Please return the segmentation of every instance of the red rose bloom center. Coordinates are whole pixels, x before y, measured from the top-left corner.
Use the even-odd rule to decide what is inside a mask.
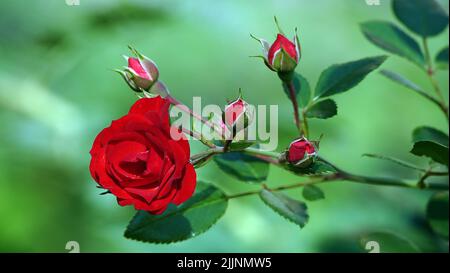
[[[118,203],[123,206],[132,205],[139,210],[145,210],[154,214],[159,214],[165,211],[169,204],[179,205],[192,196],[196,183],[196,173],[190,161],[190,149],[187,139],[173,140],[170,135],[170,127],[168,111],[170,103],[161,97],[140,99],[134,104],[127,115],[113,122],[110,127],[105,128],[96,138],[90,153],[92,157],[90,166],[90,170],[93,178],[102,188],[106,189],[117,197]]]

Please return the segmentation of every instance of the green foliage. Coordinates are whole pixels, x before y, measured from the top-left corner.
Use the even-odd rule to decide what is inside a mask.
[[[425,156],[429,157],[435,161],[444,165],[448,166],[449,160],[448,150],[449,142],[449,137],[444,133],[436,129],[429,127],[420,127],[415,129],[413,133],[413,140],[414,144],[413,148],[410,152],[418,156]]]
[[[393,24],[389,22],[379,21],[372,21],[361,24],[361,28],[366,38],[379,47],[389,52],[405,58],[411,61],[421,67],[425,66],[425,58],[419,45],[413,38]]]
[[[233,151],[240,151],[245,149],[251,146],[256,144],[256,142],[255,141],[241,140],[243,141],[232,142],[230,145],[230,150]]]
[[[312,185],[308,185],[304,187],[303,186],[302,195],[305,200],[312,201],[320,200],[325,198],[325,194],[324,193],[318,186]]]
[[[327,99],[315,102],[312,106],[307,109],[306,115],[308,118],[312,118],[327,119],[337,115],[337,105],[335,101],[331,99]]]
[[[218,166],[226,173],[244,182],[260,182],[265,181],[267,177],[269,172],[269,163],[266,162],[253,156],[235,152],[231,152],[229,153],[221,154],[214,157],[214,159]]]
[[[276,212],[288,220],[298,225],[302,228],[305,226],[308,221],[309,217],[306,204],[303,202],[295,200],[282,193],[274,192],[265,189],[260,192],[260,197],[266,205],[267,205],[271,208]]]
[[[332,166],[327,163],[320,160],[315,160],[312,164],[307,167],[296,167],[288,165],[284,165],[285,168],[290,171],[298,175],[303,176],[314,176],[330,174],[335,173],[336,171]]]
[[[321,98],[345,92],[359,84],[368,74],[379,67],[387,58],[387,56],[379,56],[375,57],[370,57],[347,63],[334,65],[322,72],[315,90],[315,98]]]
[[[403,76],[398,73],[394,72],[395,71],[385,70],[384,69],[380,71],[381,74],[391,80],[407,88],[417,92],[421,94],[424,94],[425,92],[422,88]]]
[[[427,207],[427,218],[430,225],[437,234],[443,237],[447,240],[449,239],[449,195],[448,191],[446,192],[439,192],[434,194],[429,201]]]
[[[177,207],[172,205],[162,215],[152,215],[144,211],[138,211],[126,229],[124,237],[144,242],[157,243],[171,243],[189,239],[197,236],[206,231],[222,217],[226,210],[227,206],[227,200],[225,194],[213,185],[198,181],[195,194],[189,200]]]
[[[400,74],[393,71],[385,70],[381,70],[380,73],[384,76],[393,81],[413,91],[427,99],[432,102],[436,105],[441,108],[441,102],[429,94],[419,86],[410,80],[401,75]]]
[[[448,70],[449,66],[449,46],[447,46],[440,51],[439,52],[436,57],[435,60],[437,67],[438,68],[442,70]]]
[[[295,92],[299,106],[300,107],[305,107],[309,102],[311,98],[311,90],[310,85],[306,78],[305,78],[300,74],[295,72],[292,80],[295,90]],[[283,83],[283,89],[286,94],[290,100],[290,94],[289,87],[285,84],[287,83]]]
[[[393,10],[398,19],[411,31],[423,37],[435,36],[441,33],[448,25],[449,21],[448,14],[438,2],[434,0],[393,0]]]

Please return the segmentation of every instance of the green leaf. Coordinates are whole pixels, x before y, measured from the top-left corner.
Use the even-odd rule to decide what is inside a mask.
[[[322,72],[315,90],[315,97],[318,98],[330,96],[344,92],[354,87],[358,84],[371,72],[379,67],[387,58],[387,56],[378,56],[374,57],[366,58],[355,61],[342,64],[333,65]]]
[[[441,107],[439,101],[432,96],[430,95],[419,86],[403,76],[395,72],[387,70],[381,70],[380,73],[384,76],[393,81],[411,90],[415,91],[415,92],[429,100],[435,104],[439,107]]]
[[[302,195],[306,200],[310,201],[314,201],[326,198],[322,190],[318,187],[314,185],[308,185],[304,187],[303,186]]]
[[[256,157],[236,152],[231,152],[229,153],[221,154],[214,157],[214,159],[218,166],[226,173],[242,181],[247,182],[261,182],[267,179],[270,164]]]
[[[360,240],[362,248],[368,252],[381,253],[415,253],[420,252],[419,248],[414,244],[407,239],[399,235],[393,233],[387,232],[373,232],[362,235]]]
[[[397,18],[411,31],[423,37],[435,36],[445,30],[449,22],[448,14],[442,6],[436,0],[393,0],[393,10]]]
[[[427,171],[422,168],[414,165],[412,165],[412,164],[396,158],[382,155],[374,154],[363,154],[363,156],[389,161],[403,167],[419,171]]]
[[[449,137],[446,133],[431,127],[423,126],[415,129],[413,133],[413,140],[414,142],[423,141],[432,141],[448,147],[449,143]]]
[[[297,99],[299,107],[303,108],[304,107],[309,104],[309,102],[311,98],[311,90],[310,85],[306,78],[305,78],[301,75],[297,73],[295,73],[292,82],[293,80],[293,84],[295,91],[295,95]],[[290,100],[291,98],[290,93],[289,86],[283,83],[283,89]]]
[[[448,70],[449,66],[449,48],[448,46],[444,48],[437,54],[435,61],[437,66],[437,68],[438,68],[442,70]]]
[[[256,144],[256,141],[241,140],[243,141],[232,142],[230,146],[230,150],[233,151],[240,151],[245,149],[251,146]]]
[[[440,192],[433,195],[429,201],[427,207],[427,213],[426,211],[428,221],[433,230],[439,235],[443,237],[448,240],[449,238],[449,192]]]
[[[269,191],[270,190],[263,189],[259,194],[264,203],[274,210],[276,212],[288,220],[298,225],[302,228],[305,226],[308,221],[309,217],[306,204],[303,202],[295,200],[282,193]]]
[[[335,101],[331,99],[326,99],[324,100],[315,102],[308,110],[306,113],[307,117],[312,118],[327,119],[337,115],[337,106]]]
[[[379,47],[389,52],[405,58],[422,67],[425,65],[425,58],[418,43],[410,36],[393,24],[389,22],[379,21],[370,21],[365,23],[361,24],[361,29],[366,38]]]
[[[429,157],[435,161],[444,165],[448,166],[449,162],[449,148],[448,150],[449,142],[449,137],[444,133],[436,129],[429,127],[420,127],[415,129],[413,133],[413,137],[414,145],[411,151],[414,155],[420,156],[424,156]]]
[[[157,243],[171,243],[189,239],[197,236],[206,231],[217,222],[220,217],[225,213],[227,206],[227,200],[225,194],[213,185],[198,181],[195,194],[184,203],[177,207],[172,204],[162,215],[152,215],[144,211],[138,211],[128,226],[124,236],[127,238],[144,242]]]
[[[382,75],[403,86],[417,92],[421,94],[426,92],[422,89],[422,88],[403,76],[395,72],[387,70],[381,70],[380,72]]]
[[[449,165],[448,148],[431,141],[421,141],[415,143],[411,151],[412,154],[419,156],[424,156],[429,157],[435,161],[442,164],[447,166]]]
[[[284,165],[285,169],[289,170],[295,174],[302,176],[315,176],[329,174],[335,173],[336,171],[332,166],[327,163],[324,162],[319,160],[315,160],[310,166],[304,168],[296,167],[292,166],[289,164]]]

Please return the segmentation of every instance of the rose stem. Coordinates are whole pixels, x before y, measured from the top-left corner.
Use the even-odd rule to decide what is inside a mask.
[[[195,113],[188,107],[170,95],[167,95],[166,98],[171,104],[183,111],[189,114],[200,121],[207,126],[212,129],[223,139],[224,137],[222,132],[217,128],[215,124]]]
[[[288,88],[291,101],[294,109],[294,113],[295,123],[298,130],[301,136],[303,135],[303,131],[301,125],[300,116],[299,118],[298,104],[295,92],[295,88],[292,80],[291,80],[287,83],[286,83]]]
[[[187,134],[202,142],[202,143],[210,148],[216,148],[216,145],[211,142],[207,140],[200,134],[198,132],[192,131],[183,127],[181,127],[182,131]]]
[[[441,109],[444,113],[448,122],[449,118],[449,109],[446,104],[440,88],[438,83],[434,77],[434,71],[432,61],[428,44],[428,40],[425,36],[422,40],[423,45],[425,53],[425,56],[427,64],[427,69],[426,73],[433,87],[433,88],[439,99],[439,105]]]

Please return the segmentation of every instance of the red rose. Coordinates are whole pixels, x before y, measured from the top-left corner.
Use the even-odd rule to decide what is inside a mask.
[[[224,110],[223,121],[229,128],[238,129],[240,130],[246,128],[253,120],[254,113],[246,101],[245,101],[240,97],[232,102],[227,104]]]
[[[152,60],[138,52],[138,51],[132,48],[130,49],[136,57],[125,57],[127,61],[128,65],[122,70],[116,70],[124,79],[126,82],[134,91],[139,92],[146,91],[151,92],[151,88],[158,82],[159,75],[159,71],[156,65]],[[167,94],[159,94],[164,96]]]
[[[117,197],[120,206],[133,205],[138,210],[144,210],[154,214],[160,214],[166,210],[167,206],[171,203],[178,205],[184,202],[193,195],[196,183],[196,174],[194,168],[190,162],[190,149],[188,141],[184,139],[173,140],[170,135],[170,127],[168,110],[170,105],[168,101],[160,97],[140,99],[132,106],[128,114],[112,123],[110,127],[103,129],[96,138],[90,152],[91,156],[90,171],[93,178],[101,187],[108,190]]]
[[[293,72],[298,64],[301,57],[301,49],[297,33],[296,32],[292,41],[287,38],[284,34],[278,33],[275,41],[271,44],[265,40],[251,36],[261,43],[263,50],[263,55],[261,56],[264,60],[265,63],[270,69],[279,73],[289,73]]]
[[[274,59],[280,54],[282,54],[282,49],[287,54],[297,63],[299,58],[296,44],[288,39],[283,35],[282,34],[278,34],[276,39],[269,49],[268,54],[268,60],[269,62],[273,67],[274,63]],[[282,61],[282,59],[279,60]]]
[[[312,143],[305,138],[301,138],[292,142],[289,147],[287,155],[287,161],[296,166],[303,167],[305,167],[309,165],[316,154],[316,148],[313,143]]]

